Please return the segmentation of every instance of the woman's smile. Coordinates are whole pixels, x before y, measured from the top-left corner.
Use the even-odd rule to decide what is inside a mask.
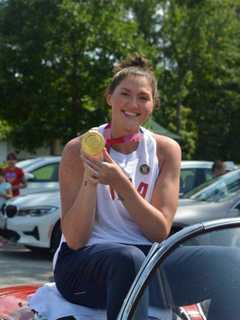
[[[141,113],[127,112],[129,111],[122,110],[122,114],[123,113],[125,117],[130,118],[135,118],[141,115]]]

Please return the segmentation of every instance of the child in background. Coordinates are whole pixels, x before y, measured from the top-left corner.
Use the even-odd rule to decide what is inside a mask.
[[[4,203],[5,203],[7,199],[9,199],[13,197],[12,191],[11,187],[12,188],[10,183],[6,182],[4,175],[4,173],[3,169],[0,168],[0,210],[1,210]]]
[[[20,193],[20,189],[25,187],[26,185],[26,183],[23,170],[20,168],[16,166],[17,161],[17,157],[15,153],[14,152],[10,152],[7,156],[7,167],[4,168],[4,173],[6,181],[10,183],[12,187],[12,192],[14,197],[19,195]]]

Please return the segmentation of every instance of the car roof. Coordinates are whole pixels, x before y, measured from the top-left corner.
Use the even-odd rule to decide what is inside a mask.
[[[181,167],[182,169],[187,168],[204,168],[211,169],[214,162],[213,161],[199,160],[182,160],[181,163]],[[230,171],[238,169],[238,166],[233,162],[235,161],[224,161],[226,167],[226,171]]]
[[[213,163],[212,161],[208,161],[194,160],[185,160],[181,161],[181,168],[211,168]]]
[[[16,166],[21,168],[26,171],[31,171],[31,170],[43,165],[50,163],[60,162],[61,158],[60,156],[43,156],[45,157],[40,157],[29,159],[24,160],[20,161],[17,162]]]

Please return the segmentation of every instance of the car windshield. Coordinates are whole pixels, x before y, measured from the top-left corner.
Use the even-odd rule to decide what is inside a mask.
[[[16,165],[17,165],[17,167],[24,169],[25,169],[35,163],[39,162],[41,160],[37,159],[25,159],[27,160],[18,161]]]
[[[222,224],[221,228],[209,230],[208,228],[204,228],[193,235],[188,234],[186,238],[172,247],[169,240],[167,245],[163,243],[158,249],[158,254],[152,255],[141,274],[132,290],[128,305],[125,304],[125,313],[117,319],[166,319],[170,320],[197,319],[201,320],[214,319],[235,320],[239,319],[239,297],[240,287],[238,261],[240,257],[240,226],[226,227]],[[147,310],[149,317],[140,317],[145,309],[147,304]],[[164,254],[163,247],[168,248],[168,252]],[[127,311],[130,315],[127,317]]]
[[[186,193],[183,198],[188,199],[202,201],[213,202],[217,202],[224,201],[234,195],[240,191],[240,170],[235,170],[237,171],[232,172],[211,180],[205,183],[194,189],[190,192]]]

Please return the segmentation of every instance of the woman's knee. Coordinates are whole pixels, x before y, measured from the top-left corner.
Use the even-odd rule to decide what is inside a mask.
[[[145,258],[145,254],[138,248],[139,247],[126,245],[127,246],[121,247],[117,253],[116,251],[113,257],[112,255],[112,266],[111,264],[112,270],[110,271],[114,274],[115,274],[115,270],[119,275],[125,274],[123,273],[129,274],[127,275],[131,274],[134,276],[137,274]]]

